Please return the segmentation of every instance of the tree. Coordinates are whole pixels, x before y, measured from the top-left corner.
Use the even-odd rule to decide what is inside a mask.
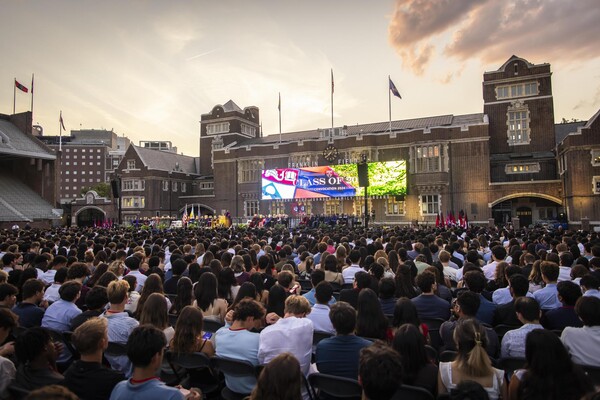
[[[89,187],[83,187],[81,190],[81,195],[84,196],[88,191],[93,190],[97,192],[100,197],[106,197],[106,198],[110,197],[111,189],[110,184],[109,184],[105,182],[101,182],[96,185],[97,186]]]

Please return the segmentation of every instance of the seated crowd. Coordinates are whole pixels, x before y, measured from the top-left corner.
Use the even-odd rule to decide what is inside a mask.
[[[314,227],[309,224],[295,229],[266,226],[246,228],[151,231],[147,230],[58,228],[47,230],[0,231],[0,398],[105,399],[182,399],[219,398],[220,389],[257,399],[307,399],[316,394],[311,374],[324,374],[356,381],[365,400],[402,398],[402,390],[420,390],[431,398],[548,399],[578,399],[595,393],[600,365],[600,238],[597,233],[536,230],[512,231],[472,227],[465,229],[352,228],[348,225]],[[219,364],[232,359],[257,367],[257,374],[235,375]],[[189,371],[176,362],[183,355],[199,354],[207,363]]]

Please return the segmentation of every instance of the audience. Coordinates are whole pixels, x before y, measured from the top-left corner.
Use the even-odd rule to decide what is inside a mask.
[[[586,365],[600,367],[600,299],[593,296],[583,296],[577,300],[575,307],[575,312],[583,324],[583,327],[565,327],[561,335],[561,340],[569,353],[573,362],[580,365]]]
[[[301,400],[302,376],[299,362],[292,354],[287,352],[279,355],[274,358],[264,367],[259,376],[256,385],[249,398],[251,400],[270,400],[274,399],[287,400]]]
[[[447,320],[450,316],[450,306],[448,302],[435,295],[435,290],[437,285],[435,281],[435,276],[430,272],[426,271],[416,276],[416,283],[421,291],[420,295],[412,299],[413,304],[416,306],[419,317],[422,320],[440,319]]]
[[[525,358],[525,339],[530,332],[535,329],[544,329],[540,323],[541,311],[537,302],[533,299],[525,297],[520,297],[515,302],[515,310],[517,317],[523,325],[517,329],[506,332],[502,339],[501,348],[501,358],[509,357],[520,358]]]
[[[359,372],[358,378],[363,390],[363,399],[368,400],[388,400],[392,398],[397,390],[399,383],[403,381],[402,362],[400,354],[379,342],[364,348],[360,351]]]

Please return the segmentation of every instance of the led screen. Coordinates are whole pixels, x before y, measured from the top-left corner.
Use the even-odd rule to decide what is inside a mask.
[[[296,168],[271,169],[262,171],[262,200],[285,199],[330,198],[360,196],[364,194],[364,189],[358,186],[358,173],[357,164],[345,164],[343,165]],[[406,191],[406,161],[368,162],[368,171],[369,181],[368,194],[380,196],[387,195],[404,195]]]

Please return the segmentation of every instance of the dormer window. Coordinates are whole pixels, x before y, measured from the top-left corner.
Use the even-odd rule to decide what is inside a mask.
[[[130,170],[136,169],[136,163],[135,159],[130,159],[128,160],[127,161],[127,169]]]

